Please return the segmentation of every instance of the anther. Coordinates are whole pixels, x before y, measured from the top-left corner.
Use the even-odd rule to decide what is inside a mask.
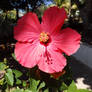
[[[40,39],[39,37],[40,41],[40,42],[47,43],[49,39],[49,35],[47,33],[43,32],[40,34]]]

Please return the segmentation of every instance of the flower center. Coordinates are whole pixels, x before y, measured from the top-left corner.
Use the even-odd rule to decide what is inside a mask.
[[[40,35],[40,39],[39,37],[40,41],[40,42],[47,43],[49,39],[49,35],[45,32],[42,32]]]

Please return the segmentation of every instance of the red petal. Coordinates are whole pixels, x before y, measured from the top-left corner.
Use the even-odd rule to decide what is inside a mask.
[[[40,24],[36,15],[36,14],[30,12],[30,13],[25,14],[22,18],[18,20],[17,26],[14,27],[14,37],[16,40],[24,42],[25,41],[29,41],[30,42],[36,39],[39,35],[41,31],[41,29]]]
[[[66,60],[63,55],[59,52],[55,51],[51,48],[48,48],[48,46],[46,51],[39,62],[38,61],[38,65],[39,69],[45,72],[49,73],[53,73],[62,71],[66,64]]]
[[[69,28],[68,28],[61,30],[61,33],[55,34],[57,35],[53,37],[53,41],[52,46],[54,44],[56,47],[60,49],[68,55],[70,55],[76,52],[80,46],[81,35],[74,30]]]
[[[24,66],[30,68],[35,67],[33,66],[37,65],[38,62],[41,57],[41,55],[44,51],[42,50],[44,50],[44,46],[40,46],[42,45],[36,43],[32,44],[28,43],[23,43],[17,42],[15,48],[15,54],[16,58],[22,66]]]
[[[49,32],[51,33],[57,31],[58,29],[59,31],[61,27],[64,23],[64,21],[67,16],[66,17],[66,12],[63,7],[62,9],[61,7],[61,9],[57,7],[53,6],[55,7],[52,7],[48,9],[45,11],[42,19],[42,23],[41,24],[44,31]]]

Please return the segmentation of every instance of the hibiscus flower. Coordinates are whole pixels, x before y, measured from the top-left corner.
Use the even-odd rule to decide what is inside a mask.
[[[67,15],[65,10],[63,9],[65,8],[52,7],[46,10],[45,11],[42,18],[42,22],[40,23],[38,19],[36,14],[31,12],[30,12],[26,14],[20,19],[18,20],[17,24],[14,28],[14,38],[18,41],[15,46],[15,54],[16,58],[22,66],[29,68],[31,68],[37,65],[40,70],[44,72],[49,73],[61,72],[66,65],[66,59],[63,55],[63,53],[64,53],[69,56],[77,51],[80,46],[80,41],[81,37],[79,33],[78,33],[74,30],[70,28],[66,28],[61,30],[62,25],[63,26],[65,18],[67,18]]]

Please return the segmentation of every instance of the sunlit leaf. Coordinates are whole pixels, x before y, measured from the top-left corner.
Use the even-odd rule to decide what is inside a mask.
[[[49,92],[49,89],[45,89],[44,92]]]
[[[2,62],[0,62],[0,71],[3,70],[7,69],[7,66]]]
[[[30,78],[30,88],[32,91],[33,92],[37,92],[37,87],[40,81],[41,80],[36,80],[32,78]]]
[[[24,92],[24,90],[22,89],[16,89],[12,92]]]
[[[20,78],[18,77],[22,76],[22,72],[18,71],[19,70],[14,70],[13,68],[13,73],[14,73],[16,78]]]
[[[66,92],[78,92],[76,91],[77,89],[77,88],[74,81],[72,81],[72,82],[68,88],[68,91]]]
[[[24,88],[27,84],[26,81],[25,82],[24,80],[22,84]]]
[[[32,91],[27,89],[23,92],[32,92]]]
[[[8,84],[12,86],[13,86],[14,80],[14,78],[13,73],[11,69],[7,69],[7,73],[5,74],[5,78]]]
[[[4,78],[0,79],[0,85],[3,85],[4,83]]]
[[[18,85],[22,83],[20,79],[16,79],[16,84]]]
[[[90,91],[86,89],[78,89],[78,91],[76,92],[92,92],[92,91]]]
[[[43,82],[41,83],[40,84],[38,88],[38,92],[41,88],[45,87],[45,82]]]

